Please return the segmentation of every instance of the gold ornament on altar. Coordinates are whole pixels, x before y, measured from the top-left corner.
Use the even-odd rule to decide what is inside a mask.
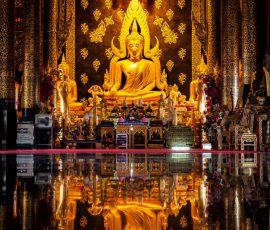
[[[101,15],[101,11],[97,9],[93,12],[93,15],[96,21],[98,21]]]
[[[88,50],[86,48],[82,48],[81,50],[80,48],[80,53],[83,59],[85,60],[88,56]]]
[[[178,0],[178,7],[182,10],[185,6],[185,0]]]
[[[160,8],[162,5],[162,0],[155,0],[155,6],[157,9],[161,9]]]
[[[181,223],[179,223],[181,228],[186,228],[188,225],[187,218],[183,215],[182,217],[181,215],[180,222]]]
[[[174,62],[172,60],[168,60],[166,64],[167,69],[171,72],[174,66]]]
[[[109,48],[105,50],[105,54],[108,59],[110,60],[112,58],[113,54],[113,52],[111,48]]]
[[[142,97],[146,98],[159,97],[160,93],[159,91],[151,91],[156,87],[162,90],[167,86],[167,82],[162,82],[161,79],[160,62],[157,53],[159,49],[159,42],[156,37],[156,46],[150,50],[150,34],[146,19],[146,14],[138,0],[131,0],[124,18],[119,38],[120,49],[114,45],[114,41],[115,37],[112,38],[111,47],[113,52],[113,56],[110,63],[110,70],[109,75],[106,76],[103,87],[110,89],[110,93],[104,96],[128,97],[131,98]],[[126,77],[126,81],[124,86],[121,86],[123,72]]]
[[[113,16],[107,16],[109,17],[105,17],[104,20],[107,28],[109,25],[114,25],[114,23]]]
[[[181,72],[178,78],[179,81],[182,86],[186,81],[186,74],[182,73]]]
[[[87,24],[86,23],[82,23],[81,26],[81,30],[83,34],[86,34],[87,33],[89,28]]]
[[[178,51],[178,55],[181,60],[183,60],[185,58],[187,51],[186,49],[182,48]]]
[[[121,9],[117,11],[117,14],[121,22],[122,21],[123,21],[125,14],[124,10],[122,9]]]
[[[168,11],[167,9],[166,15],[169,21],[171,21],[174,15],[174,14],[173,10],[169,9]]]
[[[156,56],[160,58],[162,55],[162,49],[158,49],[156,55]]]
[[[92,206],[86,210],[91,214],[91,215],[96,216],[100,215],[103,209],[102,206],[98,206],[94,204],[92,204]]]
[[[80,75],[80,79],[83,84],[83,85],[87,84],[88,80],[88,75],[85,73]]]
[[[87,218],[84,216],[82,216],[80,220],[80,227],[86,228],[85,227],[87,226],[88,222]]]
[[[97,72],[101,64],[99,60],[97,59],[95,59],[92,64],[95,71]]]
[[[183,60],[185,58],[186,54],[186,49],[182,48],[180,48],[179,52],[178,50],[178,55],[181,60]]]
[[[88,91],[88,92],[92,94],[94,98],[96,95],[101,95],[103,91],[101,87],[97,85],[94,85],[90,87]]]
[[[113,2],[112,4],[112,0],[105,0],[105,5],[107,9],[111,9]]]
[[[167,22],[165,21],[161,27],[162,36],[164,37],[164,43],[175,44],[176,44],[178,37],[176,33],[172,30],[170,28]]]
[[[182,34],[184,34],[184,33],[186,30],[186,24],[184,23],[180,23],[180,25],[178,27],[179,32]]]
[[[161,27],[163,23],[164,19],[163,18],[156,15],[155,18],[154,22],[153,23],[153,24]]]
[[[103,37],[105,36],[106,28],[104,21],[102,20],[99,24],[97,29],[96,29],[93,31],[89,33],[90,41],[90,42],[95,43],[102,43],[103,41]]]
[[[89,4],[88,0],[81,0],[81,5],[85,11],[87,8],[88,8]]]
[[[56,83],[56,87],[60,101],[60,111],[65,118],[69,117],[68,116],[69,108],[69,103],[77,101],[77,85],[75,81],[70,79],[69,76],[69,67],[67,63],[65,61],[65,57],[63,54],[61,63],[58,66],[59,75],[59,79]]]

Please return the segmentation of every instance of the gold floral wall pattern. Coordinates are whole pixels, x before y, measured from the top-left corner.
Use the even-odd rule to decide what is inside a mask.
[[[89,97],[88,89],[93,85],[97,85],[102,86],[104,79],[104,75],[109,67],[110,61],[112,57],[111,41],[114,36],[116,37],[114,41],[117,46],[123,19],[130,1],[96,0],[80,0],[75,2],[76,6],[75,15],[75,76],[78,87],[78,99],[85,97]],[[182,94],[189,96],[189,84],[192,77],[192,70],[191,57],[192,53],[191,44],[191,8],[192,2],[183,0],[173,0],[167,1],[163,0],[147,1],[140,1],[146,15],[151,38],[150,43],[151,47],[155,46],[156,42],[155,35],[159,41],[159,48],[157,55],[160,59],[161,69],[165,69],[168,75],[167,80],[169,85],[177,84]]]

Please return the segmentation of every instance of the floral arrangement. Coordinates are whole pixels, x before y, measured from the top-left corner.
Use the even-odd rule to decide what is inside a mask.
[[[211,128],[214,124],[218,124],[221,122],[223,113],[222,109],[220,108],[221,98],[220,90],[215,81],[214,76],[208,75],[204,75],[203,78],[203,84],[205,85],[205,89],[204,89],[206,97],[206,109],[204,112],[204,118],[203,127],[204,131],[208,132],[209,128]]]

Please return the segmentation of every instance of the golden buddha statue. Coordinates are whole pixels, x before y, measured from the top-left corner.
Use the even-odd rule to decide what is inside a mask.
[[[69,104],[77,101],[77,85],[75,81],[70,79],[69,78],[69,67],[67,63],[65,62],[65,58],[63,54],[61,63],[58,65],[59,79],[56,83],[56,87],[58,94],[58,95],[60,102],[60,112],[61,112],[63,116],[67,117],[68,116],[69,108]]]
[[[196,102],[195,105],[196,109],[202,113],[205,109],[206,101],[204,89],[203,77],[204,76],[208,74],[208,68],[204,61],[203,57],[202,56],[200,64],[197,66],[196,70],[196,74],[195,79],[191,81],[190,86],[190,96],[189,101]]]
[[[104,81],[103,88],[109,91],[104,94],[106,96],[136,100],[141,98],[148,99],[159,98],[161,91],[152,91],[156,88],[163,91],[167,86],[167,82],[165,78],[161,78],[161,74],[159,58],[156,54],[158,50],[158,39],[157,44],[153,49],[150,49],[150,41],[149,30],[144,12],[138,0],[132,0],[130,3],[124,18],[120,36],[120,50],[114,46],[114,37],[111,44],[114,55],[110,63],[110,73],[107,72]]]

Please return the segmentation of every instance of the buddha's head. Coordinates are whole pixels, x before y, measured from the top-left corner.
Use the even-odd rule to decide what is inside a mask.
[[[126,44],[128,56],[130,60],[140,60],[142,57],[144,40],[143,36],[138,33],[137,24],[135,19],[133,22],[131,33],[126,37]]]
[[[65,80],[67,80],[66,78],[68,78],[69,72],[69,67],[67,63],[65,62],[65,58],[63,54],[62,59],[61,63],[58,66],[58,70],[60,79]],[[65,75],[65,79],[64,78]]]

